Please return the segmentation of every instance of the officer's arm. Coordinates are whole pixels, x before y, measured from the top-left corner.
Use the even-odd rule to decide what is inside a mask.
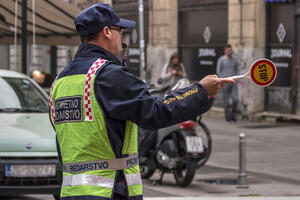
[[[195,84],[187,88],[178,90],[166,97],[162,98],[151,96],[146,88],[146,84],[135,76],[127,72],[125,69],[115,65],[109,65],[99,72],[96,77],[95,81],[95,91],[96,97],[102,108],[110,117],[122,120],[129,120],[134,122],[143,128],[150,129],[156,129],[172,125],[184,121],[195,118],[197,116],[207,111],[208,107],[208,98],[205,89],[198,83]]]

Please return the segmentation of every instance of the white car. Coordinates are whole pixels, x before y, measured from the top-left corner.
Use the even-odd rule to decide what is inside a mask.
[[[48,97],[46,93],[31,79],[27,76],[23,74],[6,70],[0,70],[0,162],[0,195],[33,194],[53,194],[57,200],[59,197],[62,176],[62,168],[57,155],[56,146],[55,132],[49,120]]]

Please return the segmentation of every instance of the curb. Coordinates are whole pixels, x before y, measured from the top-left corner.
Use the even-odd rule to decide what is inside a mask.
[[[253,122],[257,121],[274,122],[274,123],[277,121],[289,121],[300,122],[300,114],[288,114],[273,112],[265,111],[264,112],[260,112],[253,114],[253,117],[249,116],[251,120],[248,121],[253,121]],[[224,108],[218,107],[211,107],[211,108],[207,113],[203,114],[204,118],[206,116],[211,117],[225,119],[224,112]]]
[[[225,118],[224,113],[224,109],[219,107],[211,107],[211,109],[202,116],[206,117],[206,116],[210,117],[223,118],[221,119]]]

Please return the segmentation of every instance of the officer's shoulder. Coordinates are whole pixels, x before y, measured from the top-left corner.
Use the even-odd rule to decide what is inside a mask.
[[[127,73],[127,69],[124,67],[118,64],[111,61],[107,61],[107,62],[108,63],[103,66],[102,70],[98,71],[101,73],[96,74],[100,76],[105,75],[110,75],[108,76],[114,75]]]
[[[116,63],[111,61],[107,61],[107,63],[104,67],[105,70],[108,71],[125,71],[123,70],[127,71],[125,67]]]

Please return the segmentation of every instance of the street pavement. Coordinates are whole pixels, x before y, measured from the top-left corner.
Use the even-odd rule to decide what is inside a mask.
[[[211,131],[213,144],[212,154],[205,167],[198,170],[196,176],[192,185],[187,188],[182,188],[175,186],[175,181],[171,175],[165,178],[162,186],[152,186],[150,181],[144,181],[144,186],[160,192],[164,192],[174,197],[182,196],[185,200],[188,197],[197,197],[197,199],[212,199],[222,197],[227,197],[227,199],[256,199],[300,199],[300,150],[299,146],[300,138],[300,123],[282,122],[251,122],[245,121],[231,122],[227,122],[222,118],[210,117],[207,115],[203,117],[203,121]],[[246,136],[246,157],[248,189],[241,189],[237,188],[237,184],[239,164],[239,134],[243,132]],[[198,127],[197,132],[202,131]]]
[[[272,122],[260,122],[254,123],[241,121],[236,123],[227,123],[225,120],[217,118],[204,118],[204,121],[211,130],[213,141],[213,152],[211,158],[207,164],[212,166],[233,169],[238,169],[238,155],[239,133],[246,133],[246,147],[247,169],[249,172],[253,172],[255,175],[268,177],[281,182],[292,183],[300,186],[300,150],[299,146],[300,138],[300,123],[280,122],[276,123]]]
[[[210,159],[204,167],[198,170],[193,182],[190,186],[183,188],[176,185],[172,174],[165,174],[162,185],[153,185],[153,180],[159,179],[159,173],[155,173],[149,180],[144,180],[144,195],[146,200],[165,200],[169,199],[176,200],[235,200],[239,199],[246,200],[300,200],[300,149],[299,145],[300,141],[300,123],[282,122],[278,123],[270,122],[255,122],[239,121],[235,123],[228,123],[222,118],[212,117],[205,114],[203,121],[211,131],[213,144],[213,149]],[[241,189],[237,188],[237,182],[239,165],[239,133],[246,133],[246,139],[247,177],[249,187],[245,189]],[[0,198],[10,200],[35,200],[39,199],[48,200],[53,199],[51,195],[24,195],[26,196]],[[199,133],[202,130],[197,127]]]

